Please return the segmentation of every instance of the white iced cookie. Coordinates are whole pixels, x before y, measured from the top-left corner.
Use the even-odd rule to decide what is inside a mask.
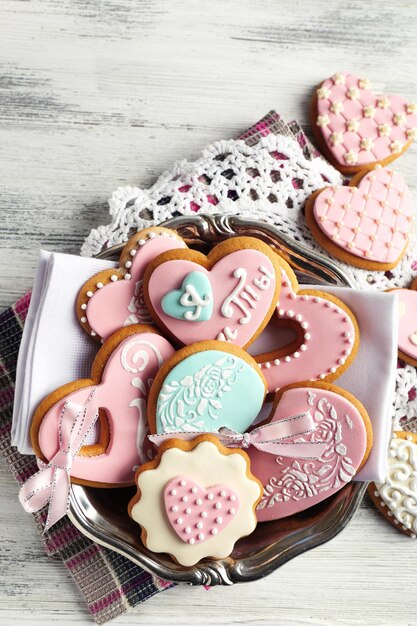
[[[417,435],[409,432],[400,431],[393,434],[388,451],[388,470],[385,482],[381,483],[372,483],[369,488],[369,494],[377,507],[387,520],[400,530],[413,538],[417,537]]]
[[[162,444],[155,460],[140,467],[136,475],[137,493],[129,504],[129,514],[142,528],[142,541],[149,550],[159,553],[168,553],[181,565],[192,566],[205,557],[224,558],[230,555],[237,540],[252,533],[256,526],[255,508],[262,496],[262,487],[258,480],[250,473],[248,456],[241,450],[225,448],[213,435],[201,435],[188,442],[177,439],[170,439]]]

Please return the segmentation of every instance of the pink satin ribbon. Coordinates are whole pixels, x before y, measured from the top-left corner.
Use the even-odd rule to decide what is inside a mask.
[[[38,511],[49,502],[48,512],[44,531],[48,530],[67,513],[69,506],[70,484],[70,475],[74,456],[79,452],[88,434],[98,418],[98,408],[92,405],[93,389],[84,405],[69,401],[65,403],[60,419],[58,432],[59,440],[59,449],[52,459],[47,464],[38,459],[39,471],[28,479],[22,486],[19,493],[19,499],[25,511],[33,513]]]
[[[218,438],[222,444],[228,447],[247,448],[251,445],[264,452],[290,458],[317,459],[324,453],[328,444],[324,442],[297,442],[284,440],[314,432],[316,425],[309,411],[293,416],[258,427],[250,432],[242,434],[224,427],[218,432],[212,434]],[[175,432],[151,435],[147,436],[154,444],[159,445],[168,439],[177,438],[188,441],[204,433],[198,432]]]

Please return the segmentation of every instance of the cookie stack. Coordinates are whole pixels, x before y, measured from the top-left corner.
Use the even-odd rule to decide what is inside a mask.
[[[26,510],[38,510],[49,501],[47,529],[67,511],[70,482],[106,488],[135,485],[137,490],[127,509],[149,551],[167,553],[182,566],[192,566],[204,557],[225,558],[231,553],[237,540],[253,532],[257,524],[294,515],[326,499],[352,480],[369,457],[373,438],[370,418],[361,403],[351,394],[332,384],[356,358],[360,339],[356,316],[340,299],[315,289],[300,289],[295,274],[282,255],[256,237],[233,237],[213,247],[207,256],[188,247],[175,231],[155,226],[136,233],[123,248],[118,268],[98,273],[81,288],[75,308],[82,328],[102,345],[93,364],[90,378],[68,383],[45,398],[34,414],[31,431],[32,444],[40,463],[40,471],[23,486],[20,497]],[[382,168],[405,151],[413,139],[417,122],[416,108],[396,96],[374,96],[368,82],[349,74],[335,74],[318,88],[313,101],[313,123],[320,146],[340,172],[355,175],[348,185],[325,188],[313,194],[306,204],[305,219],[317,241],[338,260],[377,271],[387,271],[396,265],[405,252],[412,225],[412,204],[407,184],[398,173]],[[411,305],[405,297],[403,315],[408,327],[402,338],[401,352],[417,363]],[[393,454],[404,462],[404,449],[416,444],[399,432]],[[390,498],[389,510],[403,529],[410,530],[414,522],[395,514],[397,498]],[[271,341],[278,328],[291,332],[291,340],[283,346]],[[376,500],[386,491],[372,487]]]

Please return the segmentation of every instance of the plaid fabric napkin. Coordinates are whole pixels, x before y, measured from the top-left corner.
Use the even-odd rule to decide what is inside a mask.
[[[53,558],[61,558],[86,601],[89,610],[96,623],[103,624],[144,601],[161,591],[170,588],[172,584],[154,577],[123,557],[96,544],[82,535],[72,524],[66,517],[46,533],[42,535],[46,553]],[[10,442],[17,359],[23,329],[30,301],[30,293],[21,298],[17,303],[0,315],[0,449],[7,462],[13,476],[20,485],[39,469],[34,456],[19,454]],[[285,123],[276,112],[270,112],[261,120],[239,137],[250,145],[254,145],[263,137],[269,134],[285,135],[295,137],[301,147],[306,158],[310,159],[319,156],[296,122]],[[41,533],[46,519],[46,509],[34,515]]]

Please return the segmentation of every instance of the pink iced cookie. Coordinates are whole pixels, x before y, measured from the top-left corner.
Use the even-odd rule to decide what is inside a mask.
[[[175,353],[168,341],[149,326],[141,325],[132,325],[115,333],[103,346],[95,358],[90,379],[84,379],[64,385],[43,400],[34,415],[31,430],[32,445],[37,456],[45,462],[51,460],[60,448],[59,442],[60,422],[65,405],[69,402],[85,407],[87,411],[99,411],[99,430],[72,460],[70,474],[72,482],[101,486],[121,486],[133,483],[135,468],[150,458],[152,448],[147,438],[148,431],[146,403],[151,383],[162,364]]]
[[[252,347],[251,351],[260,366],[268,385],[268,392],[274,392],[286,385],[302,380],[311,381],[334,381],[351,363],[356,355],[359,343],[359,330],[354,314],[343,302],[331,295],[312,289],[299,290],[297,278],[289,265],[283,262],[280,298],[275,313],[267,328]],[[288,345],[273,350],[274,341],[278,341],[288,325],[296,332],[296,338]],[[257,347],[262,353],[254,354]]]
[[[404,360],[412,365],[417,366],[417,281],[415,280],[412,284],[410,289],[395,289],[391,291],[397,295],[398,301],[399,325],[398,340],[398,344],[399,356]]]
[[[319,142],[333,162],[342,172],[353,173],[362,168],[372,169],[378,163],[385,165],[397,158],[407,149],[416,135],[417,119],[417,109],[415,104],[408,103],[398,95],[376,95],[370,88],[369,81],[347,73],[338,73],[330,78],[325,79],[315,93],[313,101],[313,127]]]
[[[185,243],[174,231],[161,227],[152,227],[140,231],[129,240],[124,247],[119,260],[119,268],[105,270],[95,275],[84,284],[79,293],[77,304],[77,314],[81,324],[85,331],[98,340],[107,338],[118,329],[131,324],[144,323],[152,323],[152,319],[148,311],[143,298],[142,283],[145,270],[148,264],[160,254],[169,250],[187,247]]]
[[[309,385],[302,384],[283,389],[276,398],[269,423],[287,420],[292,417],[306,415],[312,422],[312,428],[306,431],[304,427],[300,433],[282,440],[288,450],[287,454],[276,455],[250,446],[247,451],[251,461],[251,469],[254,474],[264,485],[263,496],[256,509],[258,521],[269,521],[289,516],[304,510],[326,499],[352,480],[358,470],[366,460],[372,445],[372,431],[368,415],[362,405],[349,393],[335,386],[324,383],[313,383]],[[317,454],[310,450],[308,458],[300,458],[295,444],[293,458],[291,447],[292,442],[296,443],[304,442],[317,445]]]
[[[207,256],[189,249],[169,251],[161,255],[148,266],[144,278],[144,294],[146,303],[156,323],[177,342],[187,345],[203,340],[214,340],[227,341],[241,347],[245,347],[252,342],[265,326],[273,313],[279,295],[281,274],[280,259],[268,245],[257,239],[249,237],[237,237],[221,243],[214,247]]]
[[[353,178],[349,186],[329,187],[311,196],[306,205],[306,220],[313,234],[320,244],[336,257],[348,263],[364,269],[388,270],[397,265],[405,252],[412,225],[412,200],[409,188],[401,175],[395,171],[379,168],[374,171],[360,174]]]

